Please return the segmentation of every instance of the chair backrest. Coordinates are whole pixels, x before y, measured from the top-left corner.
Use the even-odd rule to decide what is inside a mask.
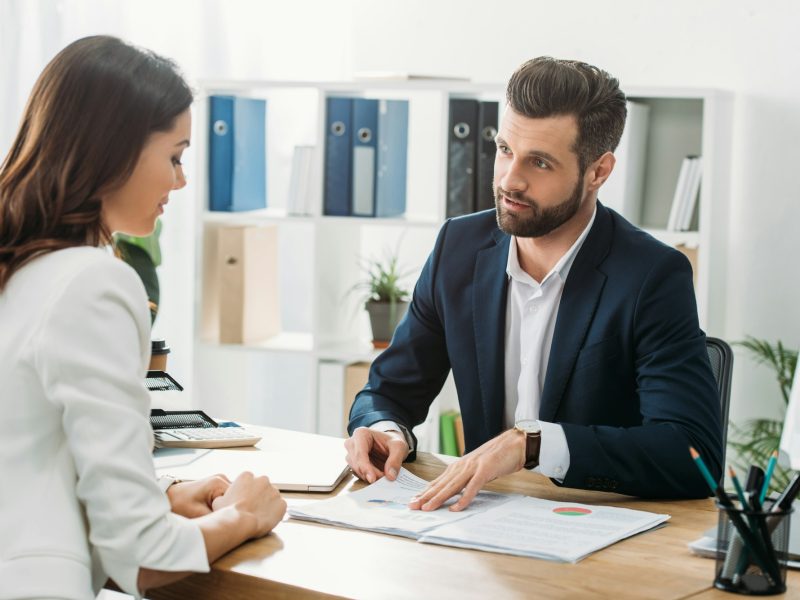
[[[717,385],[721,409],[723,463],[723,480],[725,469],[725,457],[727,438],[728,420],[730,397],[733,356],[732,348],[722,339],[711,337],[706,337],[706,347],[713,374]]]

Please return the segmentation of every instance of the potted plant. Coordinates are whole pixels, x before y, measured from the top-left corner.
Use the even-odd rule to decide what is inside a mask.
[[[369,314],[372,331],[373,343],[374,348],[387,348],[396,327],[407,311],[410,295],[409,289],[401,282],[408,272],[400,273],[397,252],[388,253],[383,260],[377,259],[364,260],[362,266],[366,275],[365,279],[355,285],[354,289],[365,290],[364,305]]]
[[[751,419],[740,426],[733,426],[733,438],[728,445],[734,449],[739,458],[737,465],[741,473],[746,473],[749,465],[766,465],[773,451],[779,448],[784,420],[766,419]],[[747,336],[745,340],[733,344],[743,347],[757,363],[767,365],[773,370],[783,398],[784,407],[788,406],[793,377],[798,361],[798,352],[784,347],[780,340],[774,345],[767,341]],[[791,473],[781,466],[777,466],[771,479],[770,491],[779,491],[784,489],[790,478]]]

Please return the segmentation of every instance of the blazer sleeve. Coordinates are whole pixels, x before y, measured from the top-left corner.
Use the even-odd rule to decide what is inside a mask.
[[[152,432],[148,419],[151,400],[143,382],[149,337],[149,322],[144,291],[134,272],[120,261],[107,258],[95,262],[74,276],[59,297],[54,299],[41,327],[36,344],[35,359],[41,382],[49,400],[60,409],[68,448],[77,471],[76,493],[88,519],[89,541],[105,572],[126,592],[138,597],[137,580],[140,567],[168,571],[209,571],[203,536],[197,524],[171,512],[169,502],[157,485],[152,458]]]
[[[688,446],[694,446],[702,456],[714,477],[719,481],[722,471],[722,457],[720,403],[717,388],[707,355],[705,336],[699,327],[690,266],[683,254],[671,251],[664,254],[644,279],[635,302],[632,346],[635,359],[635,375],[642,425],[629,427],[590,426],[562,423],[570,450],[570,468],[562,485],[571,487],[601,489],[645,497],[708,497],[710,490],[690,457]],[[614,398],[597,398],[597,402],[613,402]]]
[[[350,434],[358,427],[371,425],[379,421],[390,420],[403,425],[408,431],[425,420],[429,407],[442,388],[450,370],[441,309],[436,300],[436,284],[441,253],[448,230],[449,221],[442,226],[433,249],[426,262],[415,287],[408,311],[397,327],[389,347],[376,358],[371,367],[367,385],[356,397],[351,409],[348,430]],[[416,454],[412,451],[407,460],[414,460]],[[411,432],[415,448],[416,439]]]

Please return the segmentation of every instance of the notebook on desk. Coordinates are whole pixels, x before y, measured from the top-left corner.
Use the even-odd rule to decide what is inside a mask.
[[[255,447],[240,449],[161,448],[154,451],[154,462],[157,475],[168,475],[182,479],[198,479],[220,473],[232,480],[244,471],[250,471],[257,475],[266,475],[280,491],[309,492],[331,492],[350,470],[346,462],[343,440],[324,436],[249,426],[261,435],[262,439]]]

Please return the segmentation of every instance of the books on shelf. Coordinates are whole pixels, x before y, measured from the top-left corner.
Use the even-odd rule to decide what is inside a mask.
[[[691,226],[697,204],[697,200],[699,192],[702,173],[702,159],[698,156],[687,156],[682,161],[667,224],[667,230],[674,231],[688,231]]]
[[[463,425],[460,413],[454,410],[449,410],[441,413],[439,417],[440,423],[440,453],[451,456],[463,456],[464,452],[464,438]]]
[[[402,468],[395,482],[384,478],[355,492],[341,494],[333,498],[313,503],[290,507],[289,514],[294,518],[406,537],[423,542],[563,562],[576,562],[594,552],[635,534],[649,530],[667,521],[670,515],[606,506],[594,506],[568,502],[557,502],[519,495],[481,491],[464,511],[452,512],[446,508],[457,500],[452,499],[436,511],[412,511],[406,505],[427,487],[428,482]]]
[[[462,418],[459,413],[454,420],[454,424],[456,436],[456,441],[458,453],[458,456],[463,456],[465,453],[465,441],[463,425]]]
[[[448,142],[446,216],[450,218],[494,207],[493,179],[495,155],[495,138],[498,128],[498,102],[464,98],[449,99],[447,135]]]
[[[287,215],[313,215],[313,195],[312,191],[314,158],[315,146],[309,145],[296,145],[293,150],[292,163],[290,177],[289,193],[287,201]]]
[[[447,81],[468,82],[469,78],[460,76],[444,75],[428,74],[394,71],[378,71],[361,71],[355,73],[354,79],[368,81]]]
[[[266,208],[266,100],[234,96],[212,95],[209,99],[209,211],[244,211]]]
[[[326,131],[323,214],[332,216],[395,217],[404,214],[406,209],[406,196],[409,101],[343,97],[329,97],[326,102]]]
[[[627,106],[627,116],[624,131],[615,152],[616,162],[613,171],[600,190],[599,197],[605,206],[614,210],[634,224],[640,224],[643,200],[645,168],[647,160],[647,144],[650,108],[647,104],[628,101]]]
[[[440,414],[440,453],[451,456],[458,456],[455,428],[455,418],[458,413],[454,411],[446,411]]]

